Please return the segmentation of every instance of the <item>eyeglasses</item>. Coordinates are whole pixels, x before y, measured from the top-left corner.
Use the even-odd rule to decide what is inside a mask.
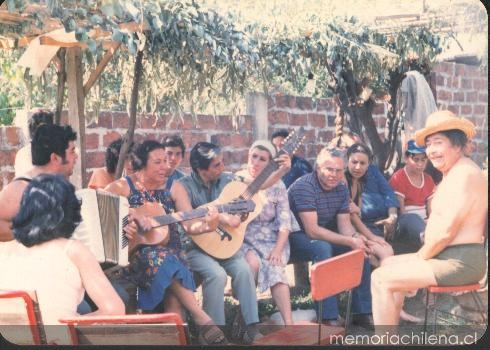
[[[320,169],[324,171],[327,171],[328,173],[339,174],[343,173],[344,169],[340,169],[329,167],[321,167]]]

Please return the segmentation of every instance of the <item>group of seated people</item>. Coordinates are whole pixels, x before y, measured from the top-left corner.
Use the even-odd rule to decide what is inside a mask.
[[[233,296],[239,301],[239,311],[234,319],[231,335],[233,340],[249,344],[261,337],[256,290],[269,290],[286,326],[293,324],[289,287],[285,267],[289,260],[318,262],[353,249],[362,249],[366,256],[360,285],[353,292],[353,323],[372,331],[376,325],[397,325],[400,319],[419,321],[402,309],[404,297],[418,288],[451,280],[457,273],[457,283],[476,282],[485,274],[485,258],[482,239],[488,204],[481,194],[488,186],[482,172],[464,153],[464,145],[475,135],[472,124],[447,110],[429,115],[426,126],[407,145],[404,167],[387,180],[372,162],[373,156],[369,148],[358,140],[335,139],[318,153],[313,167],[303,158],[280,152],[289,131],[282,130],[273,134],[270,140],[256,140],[249,149],[247,165],[235,173],[225,171],[221,146],[208,142],[197,142],[189,152],[190,174],[178,169],[185,155],[185,146],[179,135],[171,135],[160,141],[147,140],[132,146],[121,178],[114,178],[121,140],[112,143],[107,150],[105,168],[94,172],[88,185],[127,198],[130,206],[129,220],[124,230],[129,241],[130,263],[121,270],[122,275],[138,287],[137,307],[145,312],[163,311],[189,315],[197,329],[196,336],[200,344],[229,344],[225,332],[225,286],[230,275]],[[70,238],[81,220],[79,203],[74,188],[68,181],[77,158],[75,147],[76,133],[68,126],[40,124],[31,139],[32,168],[16,178],[0,192],[0,203],[9,203],[8,209],[0,214],[0,260],[6,273],[0,281],[0,289],[33,289],[37,291],[44,322],[55,325],[59,318],[80,314],[85,291],[94,306],[86,315],[125,313],[124,294],[114,281],[109,281],[96,259],[82,243]],[[228,239],[224,230],[244,230],[243,241],[225,258],[213,255],[214,246],[204,246],[202,237]],[[253,217],[244,225],[246,216],[218,210],[218,205],[244,195],[255,202]],[[197,208],[206,208],[204,216],[160,227],[153,217],[176,212],[189,212]],[[323,299],[323,324],[343,326],[344,320],[339,315],[337,297]],[[437,191],[433,180],[423,171],[429,159],[445,175]],[[158,244],[139,243],[142,232],[150,232],[161,238]],[[458,194],[461,204],[449,208],[447,198]],[[194,293],[198,282],[202,285],[202,306],[197,300]],[[470,249],[471,258],[463,251],[445,253],[452,246]],[[407,260],[415,268],[405,272]],[[257,193],[246,193],[252,186]]]

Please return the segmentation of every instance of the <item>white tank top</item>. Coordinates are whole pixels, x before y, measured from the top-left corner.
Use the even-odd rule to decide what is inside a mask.
[[[0,243],[0,289],[8,289],[35,290],[36,292],[44,324],[59,324],[58,318],[77,316],[77,306],[83,300],[84,290],[78,269],[68,256],[67,252],[73,241],[61,238],[28,248],[16,241]]]

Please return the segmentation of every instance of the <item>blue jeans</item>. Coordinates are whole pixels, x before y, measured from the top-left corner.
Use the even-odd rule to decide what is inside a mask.
[[[77,308],[77,313],[81,315],[87,314],[97,310],[97,306],[94,303],[90,298],[86,292],[84,298]],[[125,288],[116,280],[110,280],[112,286],[122,300],[125,305],[127,305],[129,301],[129,295]]]
[[[332,244],[326,241],[320,240],[315,240],[308,237],[305,233],[300,231],[289,235],[289,239],[291,254],[290,260],[318,262],[341,254],[351,250],[349,247]],[[371,294],[370,286],[371,282],[371,267],[368,259],[365,259],[360,285],[352,291],[352,309],[354,314],[370,314],[372,311]],[[322,302],[323,311],[322,320],[332,320],[338,318],[338,305],[337,296],[325,298]],[[334,275],[331,279],[334,280]]]
[[[259,322],[258,313],[258,308],[255,282],[250,268],[243,255],[240,251],[228,259],[215,259],[198,248],[194,247],[187,251],[187,260],[190,265],[192,271],[196,272],[202,279],[203,307],[204,311],[208,314],[217,325],[225,325],[224,298],[224,291],[227,280],[227,275],[231,276],[231,281],[233,292],[239,301],[242,314],[244,320],[247,325]]]
[[[421,248],[422,244],[420,237],[421,232],[425,232],[426,223],[420,216],[414,213],[406,213],[399,216],[395,233],[393,239],[393,247],[395,251],[395,254],[408,253],[412,253],[417,251]]]

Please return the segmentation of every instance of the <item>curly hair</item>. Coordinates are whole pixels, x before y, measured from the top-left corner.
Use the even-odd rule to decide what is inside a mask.
[[[69,239],[82,219],[80,211],[82,205],[75,194],[75,187],[65,179],[63,175],[59,174],[41,174],[31,180],[24,192],[21,201],[19,213],[13,219],[13,230],[14,238],[24,245],[29,247],[61,237]]]
[[[149,157],[149,153],[157,149],[164,149],[164,145],[158,141],[152,140],[145,140],[140,144],[136,146],[132,153],[131,157],[131,163],[134,170],[135,171],[141,170],[147,166],[148,159]]]

